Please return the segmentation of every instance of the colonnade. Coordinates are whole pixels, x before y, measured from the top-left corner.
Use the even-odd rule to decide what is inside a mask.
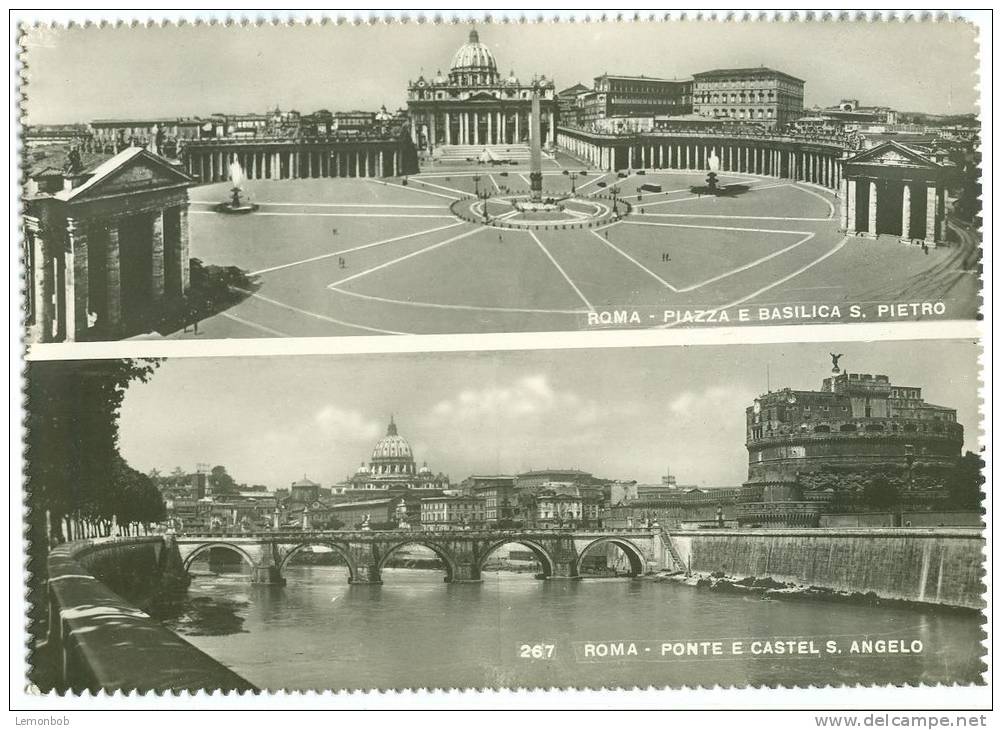
[[[841,150],[837,148],[794,149],[788,144],[770,145],[768,140],[748,141],[738,139],[684,138],[652,135],[633,142],[598,142],[559,131],[557,138],[558,145],[598,169],[610,171],[625,169],[659,169],[708,170],[710,157],[715,153],[719,161],[721,172],[754,174],[792,179],[837,189],[841,183]]]
[[[305,178],[364,177],[398,176],[404,172],[400,148],[362,146],[313,149],[268,148],[231,146],[208,146],[204,149],[191,145],[186,151],[187,172],[204,183],[230,180],[230,165],[235,160],[239,162],[245,177],[252,180],[267,179],[271,180]]]

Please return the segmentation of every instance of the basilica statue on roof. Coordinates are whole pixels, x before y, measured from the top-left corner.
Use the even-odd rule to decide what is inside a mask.
[[[529,120],[532,90],[538,88],[541,105],[541,137],[543,146],[553,146],[555,137],[557,103],[554,83],[543,75],[523,84],[512,72],[503,79],[492,51],[480,41],[476,30],[471,30],[468,41],[455,52],[447,78],[439,70],[433,78],[427,79],[422,74],[408,85],[408,105],[412,139],[419,149],[429,152],[444,146],[504,146],[529,144]]]

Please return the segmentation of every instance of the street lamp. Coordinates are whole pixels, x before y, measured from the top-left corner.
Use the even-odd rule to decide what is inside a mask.
[[[472,178],[475,184],[475,196],[479,198],[480,197],[479,186],[479,182],[482,177],[478,174],[474,174]]]
[[[572,195],[576,194],[575,182],[578,176],[577,172],[570,172],[569,176],[571,183],[571,193]]]
[[[613,207],[612,211],[614,215],[618,215],[618,188],[613,187],[612,191],[613,203]]]

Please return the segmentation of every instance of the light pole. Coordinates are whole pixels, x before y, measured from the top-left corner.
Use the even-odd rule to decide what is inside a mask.
[[[474,174],[472,178],[475,184],[475,196],[479,198],[480,197],[479,186],[479,182],[482,177],[478,174]]]
[[[569,175],[571,183],[571,193],[572,195],[576,194],[576,189],[575,182],[578,176],[577,172],[571,172]]]

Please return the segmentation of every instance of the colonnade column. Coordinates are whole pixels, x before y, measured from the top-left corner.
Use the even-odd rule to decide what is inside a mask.
[[[183,205],[178,207],[178,224],[179,228],[178,255],[181,267],[180,276],[180,281],[182,293],[187,293],[190,288],[190,253],[188,219],[188,205]]]

